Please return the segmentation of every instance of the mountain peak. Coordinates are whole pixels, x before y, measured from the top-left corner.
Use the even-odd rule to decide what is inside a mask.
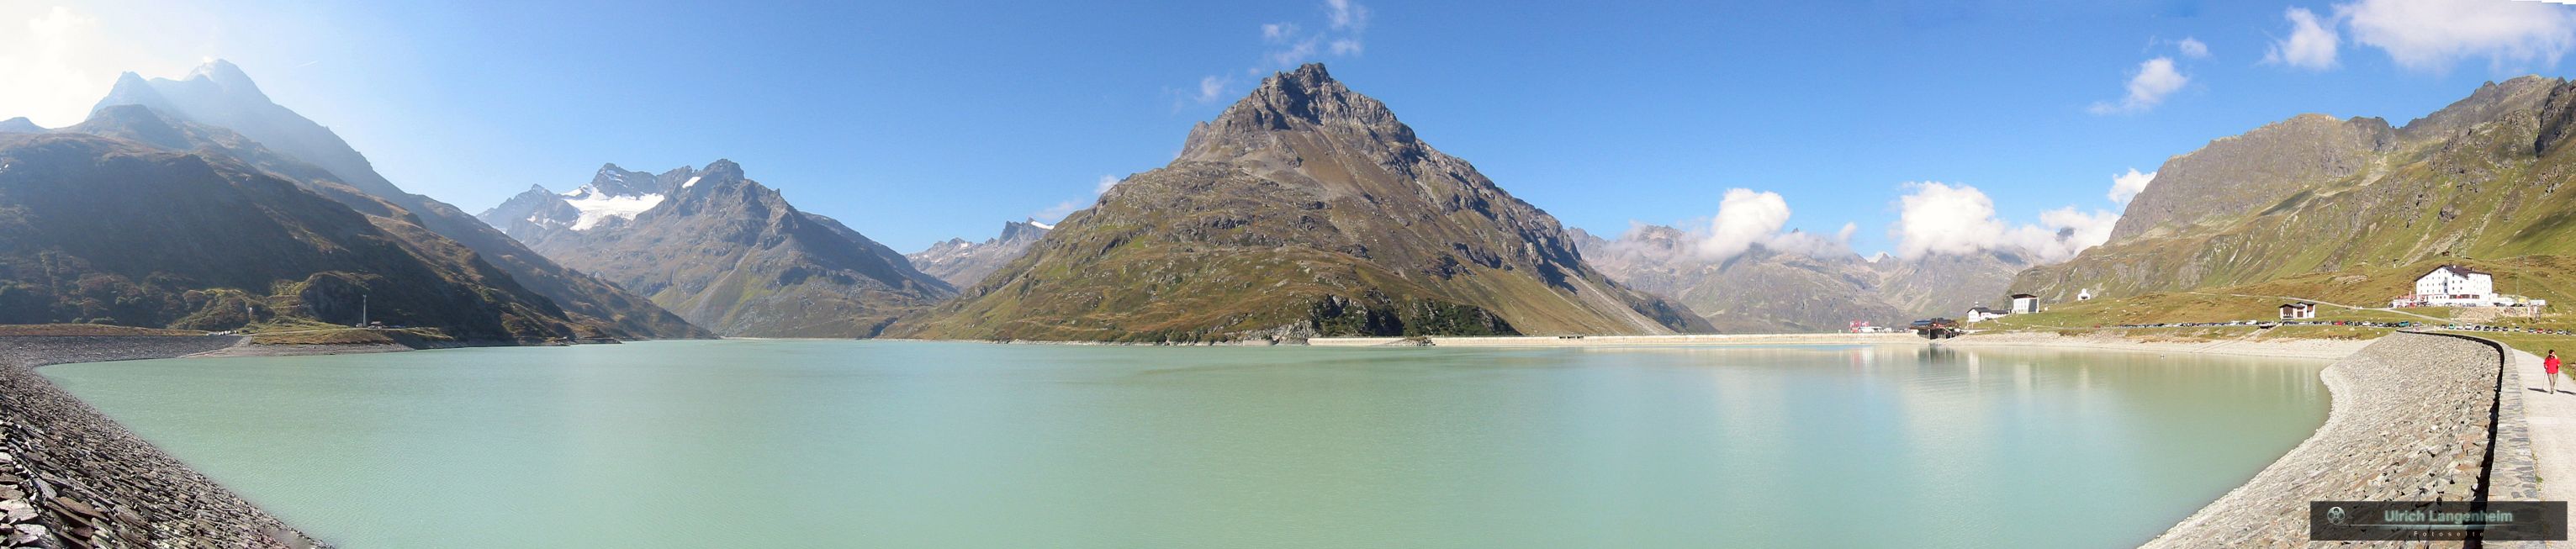
[[[193,148],[188,142],[186,135],[172,119],[149,107],[137,104],[107,105],[92,112],[90,117],[77,127],[84,133],[110,135],[176,150],[185,150]]]
[[[47,130],[31,121],[28,117],[17,117],[4,120],[0,120],[0,133],[41,133]]]
[[[1319,62],[1269,76],[1262,84],[1211,121],[1196,125],[1185,144],[1181,158],[1209,160],[1229,159],[1250,151],[1279,147],[1280,143],[1267,135],[1287,131],[1316,131],[1380,144],[1402,146],[1414,142],[1414,135],[1382,102],[1356,92],[1333,78]]]
[[[223,59],[213,59],[193,69],[187,79],[195,79],[204,78],[227,86],[238,85],[251,85],[250,79],[239,67]]]
[[[745,177],[743,170],[740,165],[728,159],[719,159],[710,163],[698,172],[700,176],[715,180],[738,179]]]
[[[1279,72],[1269,77],[1245,98],[1227,109],[1214,124],[1221,126],[1231,125],[1287,129],[1300,123],[1321,125],[1394,123],[1394,117],[1382,103],[1353,91],[1330,75],[1322,63],[1310,63],[1291,71]]]

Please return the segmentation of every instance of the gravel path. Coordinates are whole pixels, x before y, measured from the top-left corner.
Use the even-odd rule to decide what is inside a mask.
[[[2532,452],[2537,462],[2541,499],[2551,501],[2576,501],[2576,381],[2562,377],[2558,381],[2556,395],[2548,392],[2548,375],[2543,370],[2540,356],[2517,350],[2511,352],[2522,388],[2523,406]],[[2547,547],[2576,547],[2569,542],[2550,542]]]
[[[2439,335],[2396,332],[2326,368],[2321,375],[2334,399],[2327,423],[2311,437],[2248,481],[2145,545],[2152,548],[2245,547],[2304,547],[2316,542],[2307,541],[2308,501],[2465,500],[2478,488],[2488,444],[2491,412],[2518,419],[2521,413],[2518,390],[2499,403],[2497,349],[2477,340]],[[2488,487],[2494,500],[2530,500],[2538,497],[2519,420],[2499,434],[2496,485]],[[2504,387],[2517,387],[2520,379],[2506,379]],[[2452,541],[2435,547],[2459,547]]]
[[[34,367],[53,364],[177,357],[229,348],[239,341],[238,337],[0,337],[0,452],[0,532],[8,547],[304,548],[323,547],[149,444],[36,373]]]

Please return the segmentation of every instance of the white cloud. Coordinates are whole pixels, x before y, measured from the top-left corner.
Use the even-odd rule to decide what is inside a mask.
[[[2206,44],[2191,37],[2186,37],[2175,44],[2182,55],[2189,58],[2206,58],[2210,56],[2210,52]]]
[[[2113,185],[2108,194],[2109,199],[2114,203],[2125,204],[2148,187],[2156,176],[2156,172],[2141,173],[2131,167],[2125,174],[2118,174],[2114,176]]]
[[[1230,86],[1232,79],[1218,76],[1206,76],[1198,83],[1197,90],[1191,97],[1196,101],[1202,103],[1212,102],[1226,97],[1227,88]]]
[[[1296,41],[1284,48],[1270,51],[1266,54],[1268,65],[1274,68],[1281,68],[1292,67],[1310,59],[1314,58],[1319,49],[1321,38],[1308,37]]]
[[[1090,202],[1067,200],[1041,210],[1030,215],[1030,219],[1051,225],[1060,222],[1063,218],[1086,207]]]
[[[1991,199],[1976,187],[1935,182],[1908,183],[1909,192],[1899,200],[1900,216],[1891,234],[1898,240],[1897,255],[1908,258],[2001,251],[2022,254],[2040,263],[2055,263],[2074,257],[2079,251],[2105,243],[2120,214],[2108,211],[2082,212],[2070,207],[2042,212],[2039,225],[2014,226],[1998,218]]]
[[[1101,175],[1095,182],[1093,198],[1082,200],[1066,200],[1031,214],[1029,218],[1048,224],[1060,222],[1063,218],[1094,204],[1099,196],[1105,194],[1121,181],[1118,177],[1110,175]]]
[[[1309,27],[1292,22],[1267,23],[1259,26],[1261,43],[1266,46],[1258,61],[1244,71],[1246,75],[1257,79],[1271,72],[1285,70],[1315,60],[1336,57],[1355,57],[1365,53],[1364,34],[1372,15],[1370,8],[1349,0],[1325,0],[1323,31],[1311,31]],[[1191,103],[1208,104],[1230,98],[1228,91],[1234,81],[1230,77],[1208,76],[1201,79],[1195,93],[1186,91],[1175,93]]]
[[[2188,85],[2189,77],[2179,72],[2171,58],[2159,57],[2141,63],[2138,70],[2130,79],[2127,85],[2127,95],[2118,103],[2102,102],[2094,104],[2089,110],[2095,114],[2133,113],[2149,110],[2161,103],[2166,97]]]
[[[2292,25],[2289,37],[2274,42],[2264,59],[2265,63],[2285,65],[2310,70],[2323,70],[2335,67],[2340,40],[2333,21],[2322,21],[2312,12],[2305,8],[2292,7],[2286,10],[2285,17]]]
[[[1694,221],[1681,223],[1682,228],[1670,238],[1654,237],[1649,229],[1662,229],[1634,221],[1630,230],[1609,244],[1613,253],[1664,263],[1699,264],[1722,263],[1758,247],[1776,252],[1818,257],[1853,254],[1849,245],[1851,237],[1858,229],[1858,224],[1847,223],[1833,235],[1828,236],[1796,230],[1782,230],[1793,213],[1778,193],[1736,188],[1724,192],[1717,214],[1703,222]]]
[[[2338,17],[2347,21],[2355,43],[2381,48],[2400,66],[2416,71],[2446,72],[2457,60],[2486,57],[2492,69],[2501,71],[2537,62],[2543,66],[2555,65],[2571,45],[2576,45],[2576,12],[2567,7],[2537,2],[2498,0],[2363,0],[2335,6]]]
[[[1366,7],[1347,0],[1326,0],[1327,14],[1332,29],[1356,33],[1365,30],[1371,11]]]
[[[1283,42],[1298,33],[1299,27],[1293,23],[1275,23],[1262,25],[1262,33],[1265,41],[1274,43]]]
[[[2042,263],[2054,263],[2072,259],[2081,251],[2106,243],[2121,214],[2100,210],[2085,214],[2070,206],[2041,213],[2039,227],[2023,226],[2015,228],[2007,243]]]
[[[1714,261],[1720,261],[1741,254],[1756,244],[1770,241],[1776,237],[1792,213],[1781,196],[1772,192],[1758,192],[1741,188],[1727,190],[1721,201],[1717,215],[1711,222],[1707,236],[1698,242],[1696,250],[1701,257]]]

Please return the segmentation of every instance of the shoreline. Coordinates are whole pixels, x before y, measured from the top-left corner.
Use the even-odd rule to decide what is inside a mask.
[[[1926,340],[1909,333],[1867,334],[1841,333],[1815,333],[1811,334],[1700,334],[1589,336],[1429,336],[1423,340],[1401,337],[1351,337],[1309,338],[1306,345],[1320,347],[1381,347],[1422,346],[1422,340],[1439,347],[1585,347],[1773,345],[1854,345],[1920,343]]]
[[[2348,339],[2238,339],[2207,341],[2166,341],[2103,333],[2081,336],[2070,336],[2047,332],[2011,332],[2007,333],[1983,333],[1933,341],[1932,345],[1969,348],[1982,347],[2038,347],[2133,351],[2167,353],[2189,353],[2260,357],[2338,360],[2351,356],[2383,338],[2364,340]]]
[[[184,357],[244,346],[249,338],[238,336],[0,336],[0,400],[0,498],[0,520],[17,523],[16,532],[33,533],[48,547],[118,547],[203,546],[302,549],[327,546],[262,510],[147,441],[35,371],[49,365]]]
[[[2143,544],[2142,548],[2300,545],[2307,542],[2309,501],[2466,500],[2481,494],[2498,501],[2537,500],[2539,490],[2530,443],[2523,429],[2522,384],[2510,369],[2501,369],[2502,346],[2486,340],[2453,334],[2397,332],[2373,341],[2319,372],[2332,401],[2327,420],[2316,432],[2250,478]],[[2459,541],[2434,546],[2459,547]]]

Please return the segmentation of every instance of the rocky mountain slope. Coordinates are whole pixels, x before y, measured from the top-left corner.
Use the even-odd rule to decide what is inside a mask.
[[[2105,296],[2241,285],[2319,273],[2361,273],[2431,260],[2492,259],[2576,254],[2576,201],[2555,195],[2576,173],[2576,156],[2561,145],[2576,122],[2576,84],[2536,76],[2489,84],[2446,108],[2394,129],[2377,118],[2336,119],[2306,114],[2225,139],[2167,161],[2153,184],[2137,197],[2108,244],[2083,252],[2074,261],[2021,272],[2012,287],[2057,301],[2087,287]]]
[[[2027,262],[2013,254],[1938,255],[1916,259],[1885,258],[1875,262],[1847,252],[1819,256],[1771,250],[1758,244],[1746,253],[1720,261],[1703,260],[1690,253],[1692,238],[1682,230],[1664,226],[1645,225],[1634,228],[1616,240],[1607,240],[1576,229],[1573,236],[1586,262],[1629,287],[1677,300],[1703,316],[1721,333],[1822,332],[1844,330],[1855,320],[1882,326],[1900,326],[1914,318],[1957,317],[1970,306],[2001,306],[2005,287]]]
[[[970,242],[960,238],[939,242],[922,251],[905,255],[916,268],[957,287],[970,287],[1021,255],[1052,228],[1032,221],[1006,222],[999,236],[980,242]]]
[[[492,341],[550,341],[601,337],[601,327],[573,320],[564,311],[455,242],[429,234],[404,216],[368,215],[275,174],[223,154],[176,152],[128,140],[74,132],[0,134],[0,323],[82,322],[220,330],[287,316],[345,325],[365,319],[439,328],[458,338]],[[89,125],[143,126],[134,119],[158,119],[148,109],[128,107],[101,112],[126,121],[94,120]],[[165,124],[157,132],[166,137],[208,131]]]
[[[532,248],[563,264],[607,278],[694,322],[728,336],[781,337],[871,337],[900,315],[923,309],[956,293],[947,283],[917,270],[903,256],[828,217],[796,210],[777,191],[745,177],[740,165],[720,159],[701,169],[682,168],[654,175],[605,165],[588,184],[569,194],[556,194],[537,187],[482,215],[484,219],[506,226]]]
[[[694,168],[681,167],[658,174],[627,170],[612,163],[599,168],[590,182],[570,192],[556,193],[539,184],[480,214],[477,218],[522,242],[541,240],[555,232],[587,230],[597,226],[623,223],[660,202],[667,194],[698,174]]]
[[[897,327],[896,334],[941,338],[1158,341],[1200,341],[1309,335],[1478,334],[1651,334],[1708,330],[1706,323],[1680,306],[1622,287],[1585,264],[1555,218],[1509,195],[1465,162],[1427,146],[1381,102],[1352,91],[1315,63],[1273,76],[1215,119],[1194,127],[1181,153],[1170,165],[1121,180],[1090,208],[1067,218],[1019,258],[921,319]]]
[[[572,315],[607,327],[612,337],[629,338],[707,337],[713,335],[644,299],[585,274],[562,267],[445,202],[405,192],[373,170],[365,157],[328,129],[272,101],[238,68],[220,60],[209,63],[182,80],[144,79],[131,73],[123,75],[97,109],[136,104],[185,123],[226,129],[286,159],[319,168],[322,173],[365,198],[342,193],[322,193],[362,211],[386,205],[406,212],[421,228],[461,244],[527,288],[551,300]]]

